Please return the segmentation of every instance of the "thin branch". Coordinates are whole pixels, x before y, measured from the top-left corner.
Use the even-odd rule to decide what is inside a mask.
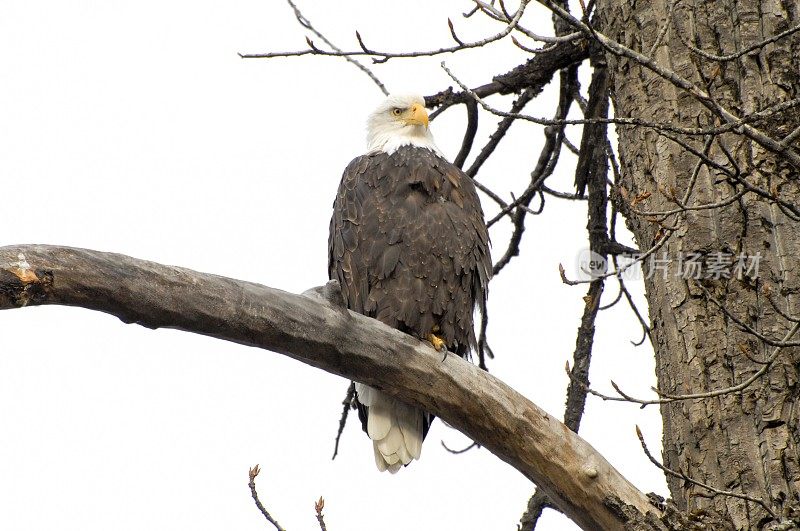
[[[692,45],[688,38],[681,31],[675,33],[683,44],[693,52],[707,59],[719,62],[728,62],[739,58],[745,55],[755,51],[792,34],[800,31],[800,24],[780,33],[768,37],[741,50],[741,51],[723,55],[717,55],[706,52]]]
[[[587,198],[574,193],[568,193],[555,190],[550,188],[544,184],[540,185],[540,190],[544,193],[551,196],[562,199],[571,200],[583,201],[587,200]]]
[[[578,431],[584,411],[587,394],[586,389],[590,386],[588,377],[595,330],[595,322],[604,286],[604,280],[598,280],[591,283],[587,294],[584,298],[584,309],[577,335],[570,381],[568,386],[564,420],[565,425],[574,432]]]
[[[450,47],[444,47],[434,50],[406,52],[390,52],[373,50],[367,47],[360,40],[361,50],[345,52],[331,46],[332,51],[320,49],[310,45],[308,50],[248,54],[239,54],[240,58],[251,59],[261,58],[294,57],[308,55],[318,55],[336,57],[342,57],[367,56],[372,57],[373,63],[382,63],[394,58],[401,58],[433,56],[481,47],[501,39],[508,35],[516,26],[523,14],[527,5],[530,0],[521,0],[519,8],[505,28],[495,35],[473,42],[465,43]]]
[[[783,145],[788,145],[795,141],[796,139],[800,137],[800,126],[797,127],[779,142]]]
[[[791,219],[795,221],[800,221],[800,207],[788,201],[784,200],[771,191],[766,190],[751,183],[746,179],[736,164],[734,159],[719,136],[715,136],[714,138],[720,148],[734,167],[734,172],[710,158],[703,152],[694,147],[680,138],[664,131],[656,131],[662,136],[674,142],[692,154],[701,159],[704,164],[723,173],[738,184],[742,185],[747,191],[752,192],[777,204],[784,214]]]
[[[562,141],[567,148],[571,152],[576,156],[580,154],[580,152],[579,148],[574,145],[565,135],[565,136]],[[580,197],[577,194],[576,195],[576,197]]]
[[[349,55],[343,54],[342,50],[335,45],[313,26],[310,21],[306,18],[292,0],[286,0],[293,10],[298,21],[302,26],[313,33],[324,42],[332,49],[339,53],[342,53],[342,57],[363,72],[376,84],[383,94],[388,96],[389,92],[385,86],[371,70],[360,62]]]
[[[531,179],[530,183],[519,199],[514,199],[513,204],[518,207],[511,216],[514,229],[505,253],[493,266],[493,275],[497,275],[510,261],[514,257],[519,255],[519,248],[525,227],[525,217],[528,212],[526,208],[534,196],[538,192],[544,206],[544,195],[537,189],[553,172],[559,159],[564,131],[563,127],[557,128],[549,127],[544,129],[545,141],[535,168],[531,173]],[[561,71],[560,78],[559,102],[555,117],[560,118],[567,116],[572,102],[571,94],[573,85],[577,82],[577,64],[567,69]],[[499,215],[487,223],[487,227],[499,219]],[[442,66],[451,77],[455,78],[442,62]],[[506,206],[506,213],[510,212]]]
[[[515,30],[525,35],[533,40],[552,44],[573,41],[582,37],[581,32],[575,32],[562,36],[545,36],[534,33],[517,24]],[[507,14],[497,9],[493,6],[479,0],[474,0],[476,7],[493,19],[501,22],[508,23],[509,21]]]
[[[495,94],[509,94],[525,91],[530,93],[531,98],[540,93],[544,86],[551,81],[556,72],[582,62],[588,57],[588,47],[585,41],[558,43],[552,47],[537,54],[522,64],[505,73],[494,76],[491,82],[477,87],[469,91],[482,98]],[[429,116],[432,120],[442,112],[453,105],[463,103],[474,98],[471,94],[465,91],[456,92],[449,88],[433,95],[425,97],[426,106],[430,108],[439,108]]]
[[[713,99],[708,93],[675,72],[664,67],[652,59],[621,44],[598,32],[566,11],[551,0],[538,0],[544,5],[579,29],[595,39],[599,43],[609,52],[632,60],[666,80],[676,87],[684,90],[729,125],[736,124],[736,132],[744,135],[769,151],[781,155],[796,168],[800,168],[800,153],[774,139],[757,128],[748,124]]]
[[[327,531],[327,529],[322,511],[324,508],[324,500],[321,496],[318,501],[315,502],[315,515],[317,519],[320,529],[320,531]]]
[[[634,346],[641,346],[646,338],[650,340],[651,344],[653,340],[651,330],[648,321],[646,320],[636,304],[632,296],[624,282],[621,276],[617,278],[620,288],[620,293],[624,294],[629,306],[633,312],[641,326],[643,335],[641,340],[637,342],[632,342]],[[617,260],[616,257],[612,257],[615,268],[618,268]]]
[[[269,522],[275,527],[277,531],[286,531],[270,514],[259,499],[256,489],[255,483],[255,479],[261,471],[258,464],[249,469],[249,481],[248,485],[250,489],[252,497],[257,507],[265,518]]]
[[[730,319],[745,332],[755,337],[767,345],[779,348],[794,347],[800,346],[800,341],[788,341],[791,337],[780,340],[776,340],[761,333],[756,330],[736,316],[722,303],[712,296],[710,292],[699,282],[695,284],[703,291],[706,298],[716,306]]]
[[[658,250],[667,242],[676,229],[673,227],[662,227],[664,230],[660,238],[654,243],[652,247],[643,253],[639,254],[629,263],[616,268],[612,271],[601,274],[597,274],[590,280],[571,280],[567,278],[563,265],[559,263],[559,273],[563,283],[569,285],[575,285],[589,283],[595,280],[613,277],[620,277],[629,269],[637,264],[641,263]]]
[[[666,122],[654,122],[632,117],[596,118],[574,119],[551,119],[516,113],[506,112],[493,107],[484,101],[484,97],[478,89],[473,90],[455,78],[453,74],[447,68],[443,66],[448,75],[456,82],[465,94],[475,99],[483,109],[499,117],[508,117],[546,126],[582,125],[602,123],[623,126],[650,128],[658,132],[668,132],[690,136],[696,136],[717,135],[731,131],[735,131],[745,126],[749,123],[758,121],[791,109],[800,106],[800,98],[784,101],[771,106],[720,126],[709,128],[675,126]]]
[[[454,160],[453,164],[459,168],[462,168],[472,148],[474,140],[478,127],[478,111],[477,104],[473,99],[465,104],[467,112],[467,125],[461,147],[457,155]]]
[[[641,210],[631,207],[630,211],[638,215],[652,217],[665,217],[690,211],[696,211],[716,209],[729,205],[737,201],[751,191],[745,188],[728,198],[712,203],[708,203],[697,205],[685,205],[675,209],[663,211],[647,211]]]
[[[493,266],[493,276],[497,276],[504,267],[510,262],[513,257],[519,255],[519,247],[525,227],[524,223],[525,215],[525,211],[521,209],[517,209],[511,216],[514,229],[505,253]]]
[[[348,387],[345,398],[342,402],[343,409],[341,414],[335,442],[335,446],[332,458],[333,461],[338,454],[339,443],[351,408],[353,403],[353,399],[355,395],[355,383],[351,382]]]
[[[672,23],[672,14],[679,0],[670,0],[669,7],[664,22],[661,29],[658,34],[656,39],[650,49],[648,56],[653,57],[661,44],[669,29]]]
[[[465,453],[470,450],[474,448],[480,448],[480,445],[478,443],[474,442],[462,449],[456,450],[449,448],[442,439],[440,442],[443,448],[450,453],[456,455]]]
[[[479,368],[488,371],[488,369],[485,358],[494,359],[494,353],[488,343],[487,337],[488,321],[488,312],[486,306],[485,301],[480,301],[481,308],[479,308],[481,319],[480,328],[477,347],[478,347]]]
[[[475,184],[476,188],[485,194],[490,198],[502,208],[507,208],[507,203],[500,197],[490,189],[478,181],[473,178],[473,183]]]
[[[455,31],[454,26],[452,21],[449,17],[447,20],[449,29],[452,37],[457,43],[459,45],[463,47],[465,44],[464,42],[460,40]]]
[[[495,150],[510,128],[515,119],[512,117],[504,117],[499,123],[497,128],[490,136],[489,142],[483,147],[481,151],[476,157],[472,164],[466,172],[470,176],[474,178],[482,166]],[[511,109],[511,113],[518,113],[536,96],[536,91],[527,88],[513,103]]]
[[[618,401],[638,404],[642,407],[653,405],[658,405],[681,401],[703,399],[730,394],[742,391],[751,385],[769,371],[775,361],[782,351],[783,346],[776,346],[771,354],[762,364],[761,368],[750,377],[735,385],[706,392],[678,395],[666,393],[657,389],[652,389],[662,398],[653,400],[645,400],[634,397],[624,392],[612,381],[612,386],[619,396],[610,396],[588,388],[587,392],[605,401]],[[797,322],[787,333],[781,343],[788,345],[793,345],[789,341],[800,328],[800,322]]]
[[[520,49],[528,53],[534,54],[539,53],[546,50],[546,47],[535,49],[528,47],[524,45],[512,35],[510,38],[513,44]]]
[[[601,311],[607,310],[613,307],[621,301],[623,293],[621,287],[620,287],[614,299],[610,302],[599,307],[598,310]]]
[[[536,490],[529,500],[526,509],[521,518],[518,527],[518,531],[533,531],[538,523],[544,509],[552,507],[547,498],[538,488]]]
[[[653,457],[646,444],[641,430],[637,424],[636,432],[643,450],[648,459],[657,467],[667,474],[712,492],[714,496],[719,495],[733,497],[749,501],[759,505],[771,516],[775,518],[775,514],[762,499],[756,498],[743,494],[732,491],[727,491],[716,488],[690,477],[682,472],[675,471],[667,467]]]
[[[792,322],[800,322],[800,316],[794,316],[790,314],[783,310],[773,296],[773,293],[771,289],[765,289],[767,299],[773,309],[786,320]],[[786,298],[782,300],[788,305],[790,299]]]

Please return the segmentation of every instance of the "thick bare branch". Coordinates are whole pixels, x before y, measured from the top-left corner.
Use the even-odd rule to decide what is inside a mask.
[[[572,65],[578,64],[589,57],[589,46],[585,40],[560,43],[537,54],[526,62],[503,74],[495,76],[491,82],[475,88],[471,92],[481,98],[494,94],[509,94],[526,90],[533,91],[528,97],[533,98],[549,83],[557,72]],[[471,93],[463,90],[458,92],[449,89],[424,98],[428,108],[439,107],[434,115],[455,104],[464,103],[474,98]]]
[[[256,284],[135,259],[123,255],[63,247],[29,245],[0,247],[0,309],[49,304],[77,306],[113,314],[127,323],[136,323],[149,328],[174,328],[273,351],[338,375],[360,381],[434,413],[534,481],[560,509],[584,529],[624,529],[624,506],[639,514],[658,513],[645,496],[616,471],[596,450],[558,421],[492,375],[455,356],[443,357],[428,345],[376,321],[343,308],[337,284],[330,284],[298,296]]]

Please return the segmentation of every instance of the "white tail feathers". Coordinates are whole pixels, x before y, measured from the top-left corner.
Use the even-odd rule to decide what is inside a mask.
[[[423,434],[423,414],[418,408],[407,405],[373,388],[356,382],[356,390],[359,402],[368,408],[367,432],[373,442],[375,461],[379,470],[395,473],[403,466],[420,457]]]

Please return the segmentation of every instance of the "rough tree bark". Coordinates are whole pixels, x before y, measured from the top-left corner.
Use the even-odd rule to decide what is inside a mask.
[[[151,328],[170,327],[278,352],[332,373],[361,381],[431,411],[534,481],[563,512],[584,529],[622,530],[627,519],[647,514],[657,519],[659,511],[582,438],[495,377],[454,355],[445,357],[412,337],[345,308],[336,283],[300,296],[255,284],[136,259],[121,255],[73,248],[31,245],[0,248],[0,310],[45,304],[71,305],[109,313],[127,322]]]
[[[800,315],[800,280],[796,263],[800,254],[800,223],[770,198],[750,193],[739,199],[734,196],[743,183],[708,165],[698,165],[698,157],[652,129],[618,127],[622,177],[616,198],[642,250],[664,236],[670,236],[663,250],[671,261],[666,270],[645,267],[660,391],[673,395],[707,392],[739,384],[760,369],[774,348],[744,331],[710,299],[717,299],[728,312],[770,338],[781,340],[794,323],[779,314]],[[653,49],[655,61],[698,85],[723,106],[743,116],[800,95],[800,41],[796,33],[776,45],[769,44],[725,61],[702,56],[686,44],[717,56],[734,53],[799,24],[798,3],[778,0],[717,2],[658,0],[651,2],[598,1],[597,28],[609,37],[647,56]],[[761,499],[778,517],[796,510],[800,496],[798,372],[800,357],[797,348],[786,348],[764,376],[742,391],[709,398],[676,401],[662,405],[665,466],[713,486]],[[611,78],[611,96],[617,116],[630,116],[685,127],[712,127],[724,123],[699,101],[638,63],[606,52]],[[798,168],[734,131],[716,137],[700,136],[684,140],[719,165],[740,173],[740,177],[789,203],[799,205]],[[668,485],[677,506],[688,511],[712,510],[735,529],[758,529],[773,519],[765,508],[740,498],[708,495],[710,491],[671,476]],[[679,258],[698,252],[706,261],[718,254],[761,256],[758,273],[729,278],[684,279]],[[668,216],[639,215],[630,205],[634,197],[637,210],[667,211],[676,209],[675,197],[683,198],[696,172],[696,183],[689,195],[691,204],[708,204],[730,199],[730,204]],[[796,109],[755,124],[775,139],[783,139],[800,125]]]

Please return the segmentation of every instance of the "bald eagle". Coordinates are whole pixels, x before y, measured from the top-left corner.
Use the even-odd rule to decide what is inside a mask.
[[[421,96],[391,95],[369,116],[367,124],[368,153],[354,159],[345,170],[334,202],[329,237],[329,277],[339,281],[347,307],[406,333],[428,341],[438,350],[445,350],[464,357],[477,348],[473,320],[476,305],[484,312],[491,269],[489,239],[479,199],[471,179],[457,167],[446,160],[436,146],[429,128],[429,119]],[[428,431],[433,415],[401,402],[369,386],[356,383],[356,398],[362,427],[373,441],[375,461],[379,470],[395,472],[420,456],[422,442]]]

